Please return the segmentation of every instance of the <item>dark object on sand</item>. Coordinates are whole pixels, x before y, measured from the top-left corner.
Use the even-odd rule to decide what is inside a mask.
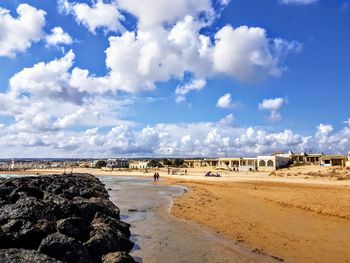
[[[210,171],[206,173],[205,176],[208,177],[221,177],[219,173],[217,173],[215,174]]]
[[[12,178],[0,181],[0,263],[57,263],[61,262],[72,263],[135,262],[128,253],[134,245],[130,240],[129,224],[120,221],[119,210],[109,199],[108,193],[101,182],[93,176],[88,174],[72,174],[68,175],[52,175],[33,177]]]

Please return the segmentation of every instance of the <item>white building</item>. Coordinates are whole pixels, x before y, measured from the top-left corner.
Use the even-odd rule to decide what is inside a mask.
[[[128,166],[128,161],[123,159],[108,159],[107,162],[107,168],[127,168]]]
[[[257,156],[257,162],[258,170],[261,171],[271,171],[286,167],[287,167],[289,163],[291,160],[290,158],[279,156]]]
[[[241,158],[239,166],[239,171],[256,171],[257,169],[257,158]]]
[[[219,158],[219,159],[217,163],[217,168],[220,169],[225,169],[235,171],[256,171],[257,169],[257,159],[255,158]]]
[[[129,163],[129,168],[132,169],[146,169],[148,165],[149,162],[147,161],[133,161]]]

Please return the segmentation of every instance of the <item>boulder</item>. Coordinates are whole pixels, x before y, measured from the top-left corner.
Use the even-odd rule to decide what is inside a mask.
[[[102,263],[134,263],[136,262],[130,255],[125,252],[123,252],[117,251],[119,252],[115,252],[107,254],[108,255],[103,256],[102,261]]]
[[[0,262],[3,263],[62,263],[64,262],[49,257],[34,250],[16,249],[0,249]]]
[[[55,233],[50,235],[43,239],[38,250],[38,251],[47,255],[53,258],[69,263],[91,263],[93,262],[88,252],[81,242],[75,239],[71,238],[59,233]]]
[[[89,221],[83,218],[79,217],[71,217],[63,219],[57,221],[57,230],[61,233],[67,236],[72,237],[79,240],[83,242],[87,241],[89,237],[90,228],[90,224]]]
[[[119,215],[120,211],[110,200],[101,198],[95,198],[95,197],[88,199],[81,198],[76,196],[72,201],[63,207],[61,205],[62,215],[67,216],[83,217],[91,221],[92,221],[95,216],[97,212],[108,215],[116,219],[119,219]]]
[[[36,222],[27,222],[20,227],[22,228],[18,231],[13,233],[13,237],[14,246],[16,247],[32,249],[38,249],[39,246],[42,240],[43,239],[50,234],[55,232],[56,231],[54,222],[51,222],[47,220],[39,220]]]
[[[130,224],[121,221],[111,217],[105,214],[103,214],[99,212],[97,212],[92,222],[92,225],[96,226],[99,225],[106,225],[111,228],[113,229],[117,229],[127,237],[130,238],[130,232],[129,227],[130,229]]]
[[[35,177],[26,177],[6,179],[0,179],[0,263],[44,262],[87,263],[101,263],[105,254],[113,253],[105,259],[117,262],[133,262],[128,253],[134,245],[130,240],[130,225],[120,221],[119,210],[109,199],[108,193],[101,182],[93,176],[85,174],[74,174],[70,175],[51,175]]]
[[[88,250],[91,255],[95,261],[98,261],[102,256],[111,252],[119,251],[123,251],[128,252],[131,250],[134,245],[134,243],[129,240],[123,233],[116,229],[111,228],[106,225],[93,225],[93,229],[90,233],[90,238],[84,245]]]

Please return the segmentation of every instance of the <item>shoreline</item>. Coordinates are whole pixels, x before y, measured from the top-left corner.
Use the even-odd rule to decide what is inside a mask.
[[[245,176],[230,176],[218,178],[205,178],[201,176],[181,176],[165,175],[161,173],[162,180],[157,184],[186,187],[188,191],[181,196],[172,198],[173,204],[170,210],[172,215],[188,224],[199,226],[203,231],[207,230],[213,234],[231,241],[253,253],[270,257],[278,261],[305,262],[323,262],[327,261],[350,262],[350,199],[350,180],[336,180],[332,178],[322,178],[308,179],[297,177],[271,177],[255,175],[249,177]],[[108,173],[101,173],[97,171],[96,175],[142,177],[152,178],[152,173],[146,174],[125,172],[112,174]]]

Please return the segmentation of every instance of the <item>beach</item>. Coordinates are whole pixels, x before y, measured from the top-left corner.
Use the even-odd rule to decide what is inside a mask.
[[[171,212],[176,216],[205,225],[224,236],[251,247],[254,252],[273,256],[291,262],[350,262],[350,195],[348,186],[314,186],[298,184],[269,183],[263,182],[245,183],[178,182],[190,189],[186,195],[176,198]]]
[[[202,170],[188,170],[188,175],[167,175],[166,170],[160,170],[162,181],[155,187],[170,186],[179,186],[184,187],[188,190],[185,194],[172,196],[173,206],[169,205],[172,215],[191,226],[199,226],[202,230],[230,241],[232,245],[237,245],[254,254],[261,255],[276,261],[297,262],[350,262],[350,181],[337,179],[347,174],[349,170],[322,169],[318,167],[297,167],[297,168],[281,170],[273,173],[237,173],[221,172],[222,178],[205,178]],[[135,177],[152,177],[152,173],[116,171],[108,172],[92,169],[75,170],[75,172],[87,172],[102,176],[124,176],[128,174]],[[175,225],[177,221],[169,221],[169,225]]]
[[[166,184],[154,184],[151,179],[146,178],[124,177],[106,177],[99,177],[109,190],[110,199],[117,204],[121,210],[122,218],[131,225],[132,240],[135,242],[135,248],[130,252],[136,261],[146,263],[150,262],[155,263],[167,262],[172,263],[182,263],[191,262],[195,263],[212,262],[222,263],[227,262],[237,263],[260,262],[276,262],[273,258],[266,256],[252,253],[251,250],[227,238],[223,237],[201,225],[182,220],[173,216],[170,212],[173,198],[177,196],[182,196],[185,192],[184,188],[176,186],[170,186]]]

